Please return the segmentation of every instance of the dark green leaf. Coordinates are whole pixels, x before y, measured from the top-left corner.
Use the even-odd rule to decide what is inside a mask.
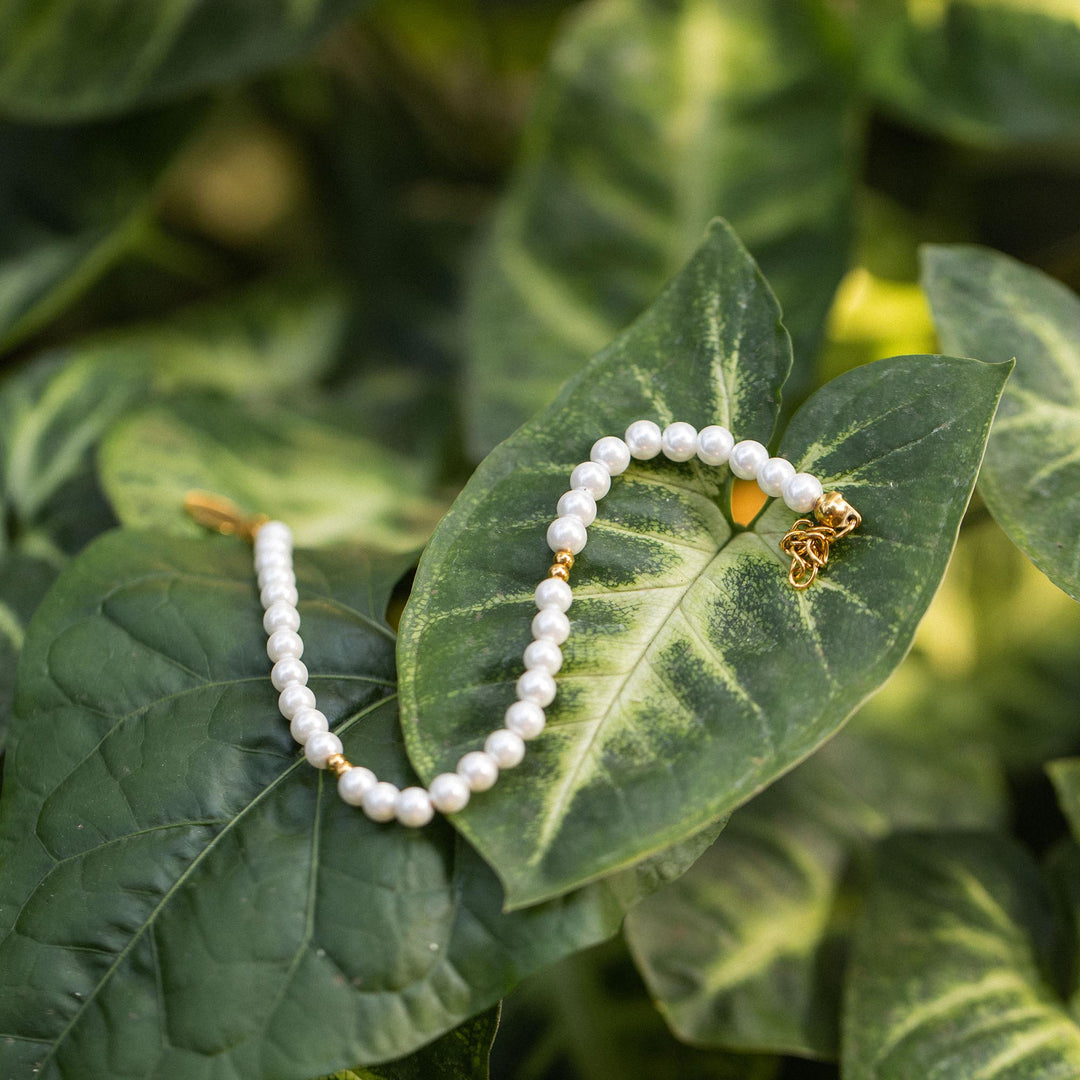
[[[0,7],[0,111],[23,119],[53,121],[115,115],[142,105],[155,104],[269,70],[312,48],[360,0],[170,0],[149,4],[133,0],[57,0],[44,6],[36,0],[5,0]]]
[[[911,1080],[914,1076],[959,1080],[1064,1080],[1080,1074],[1080,1029],[1062,1001],[1058,971],[1072,959],[1061,956],[1066,937],[1048,889],[1035,864],[1024,851],[1002,837],[959,834],[894,838],[880,846],[877,876],[860,917],[846,990],[843,1067],[844,1080]]]
[[[37,612],[26,639],[0,819],[0,1076],[205,1079],[208,1066],[232,1080],[299,1080],[340,1068],[399,1058],[490,1006],[526,973],[615,932],[629,903],[685,869],[711,837],[539,909],[505,916],[496,878],[444,822],[419,831],[376,825],[338,799],[329,782],[300,758],[276,709],[247,549],[223,538],[195,541],[120,531],[99,539],[68,568]],[[297,557],[302,617],[313,686],[352,757],[399,784],[412,777],[401,744],[394,687],[394,640],[381,615],[404,563],[338,551]]]
[[[471,295],[472,373],[468,404],[471,448],[479,456],[553,398],[560,384],[643,310],[691,253],[709,219],[720,213],[732,222],[776,289],[796,345],[796,375],[788,394],[805,392],[827,309],[846,262],[851,190],[857,151],[846,59],[823,4],[813,0],[689,0],[671,5],[645,0],[618,0],[582,7],[556,47],[551,68],[524,138],[522,156],[479,263]]]
[[[1080,837],[1080,758],[1069,758],[1052,762],[1047,765],[1047,771],[1054,784],[1061,808],[1068,820],[1074,836]]]
[[[614,486],[574,571],[576,601],[554,720],[527,760],[506,779],[503,797],[473,804],[455,820],[499,873],[515,907],[552,896],[666,847],[729,812],[819,746],[897,666],[945,570],[1008,367],[934,356],[888,360],[847,373],[816,394],[797,414],[780,445],[784,457],[848,493],[865,515],[865,527],[836,556],[821,584],[802,594],[790,589],[777,545],[795,515],[775,503],[748,532],[734,529],[727,514],[726,472],[662,461],[632,467]],[[726,424],[741,438],[770,439],[789,355],[774,301],[745,251],[727,228],[716,224],[692,261],[649,312],[569,384],[555,404],[488,456],[443,521],[423,558],[403,620],[400,650],[403,714],[411,759],[425,778],[446,769],[509,704],[529,633],[533,588],[550,561],[543,533],[571,470],[599,435],[622,432],[638,416]]]
[[[1080,397],[1080,299],[1060,283],[1001,254],[972,246],[926,248],[923,281],[945,349],[992,361],[1016,358],[1016,371],[1002,399],[1001,412],[992,430],[979,487],[992,513],[1014,541],[1051,580],[1075,599],[1080,599]]]

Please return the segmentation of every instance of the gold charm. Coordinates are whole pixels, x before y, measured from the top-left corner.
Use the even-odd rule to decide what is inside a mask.
[[[204,527],[228,535],[235,535],[246,541],[251,543],[262,524],[269,520],[265,513],[251,516],[243,514],[237,506],[226,498],[207,492],[193,490],[186,493],[184,500],[184,509],[195,522]]]
[[[821,496],[814,505],[813,511],[816,522],[808,518],[798,519],[780,542],[780,549],[793,560],[787,578],[791,586],[799,590],[807,589],[815,580],[818,572],[828,561],[831,544],[854,530],[861,522],[861,514],[845,501],[840,491],[833,491]]]

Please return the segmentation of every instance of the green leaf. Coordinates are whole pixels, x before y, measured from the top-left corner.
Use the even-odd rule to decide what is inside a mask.
[[[1002,399],[1001,412],[993,428],[979,487],[992,513],[1012,539],[1052,581],[1075,599],[1080,599],[1080,397],[1080,299],[1060,283],[997,252],[971,246],[927,247],[924,256],[923,283],[930,299],[939,333],[945,349],[991,360],[1017,358],[1016,371]]]
[[[55,129],[0,122],[0,350],[7,349],[42,328],[137,242],[145,226],[156,181],[204,110],[184,107],[114,123]],[[3,29],[5,18],[0,5],[0,54],[9,40]]]
[[[1080,146],[1080,68],[1075,61],[1080,45],[1080,10],[1068,0],[899,0],[873,0],[854,9],[861,33],[860,54],[864,85],[882,107],[930,131],[974,145],[993,148],[1033,144],[1053,152],[1074,151]]]
[[[524,139],[521,157],[477,268],[470,295],[471,374],[467,416],[472,450],[478,457],[553,398],[561,383],[643,311],[692,252],[710,218],[720,213],[732,222],[778,292],[796,347],[796,375],[788,394],[805,393],[827,308],[846,265],[851,191],[857,156],[855,123],[845,54],[824,4],[810,0],[691,0],[671,6],[644,0],[605,0],[581,7],[558,44]]]
[[[444,822],[419,831],[376,825],[338,799],[331,783],[299,756],[275,708],[248,549],[223,537],[196,541],[121,530],[97,540],[66,570],[34,617],[24,650],[0,819],[0,1075],[204,1078],[208,1067],[231,1080],[300,1080],[336,1069],[399,1058],[495,1003],[523,975],[613,933],[631,902],[686,868],[711,835],[638,869],[526,913],[505,915],[497,879]],[[398,784],[412,779],[400,738],[394,684],[394,639],[382,616],[391,589],[407,562],[344,551],[297,554],[300,604],[313,687],[351,757]]]
[[[1059,804],[1069,823],[1074,837],[1080,837],[1080,758],[1067,758],[1048,763],[1047,770],[1056,790]]]
[[[687,874],[634,909],[626,924],[627,939],[650,990],[678,1037],[695,1045],[833,1058],[837,1055],[841,975],[862,860],[873,840],[900,828],[991,828],[1004,823],[1006,803],[1002,771],[988,751],[942,741],[938,745],[908,738],[903,730],[882,730],[867,726],[861,717],[784,779],[735,813],[721,837]]]
[[[357,6],[358,0],[194,0],[148,4],[133,0],[57,0],[43,8],[37,0],[5,0],[0,7],[0,111],[24,119],[52,122],[108,116],[183,96],[270,70],[313,48],[335,23]]]
[[[551,724],[523,765],[500,783],[501,798],[473,804],[454,821],[500,874],[514,907],[552,896],[669,846],[729,812],[819,746],[896,668],[945,570],[1008,367],[946,357],[907,357],[850,371],[820,391],[797,413],[779,448],[788,459],[851,495],[866,524],[836,555],[821,583],[803,594],[790,589],[777,545],[795,515],[775,503],[745,532],[729,522],[725,472],[664,461],[636,465],[615,483],[576,567],[571,632]],[[399,654],[404,722],[411,760],[426,779],[445,769],[474,741],[479,716],[488,727],[510,703],[529,631],[533,588],[550,562],[543,532],[571,470],[598,436],[621,431],[637,417],[726,424],[740,437],[769,442],[790,354],[774,300],[746,252],[728,229],[717,223],[691,262],[647,314],[569,383],[556,403],[487,457],[441,523],[422,560],[402,624]]]
[[[1057,972],[1062,966],[1065,937],[1046,884],[1029,855],[1004,837],[958,834],[893,838],[882,845],[877,862],[878,876],[861,913],[846,990],[843,1070],[844,1080],[908,1080],[912,1077],[947,1077],[951,1080],[1052,1080],[1080,1074],[1080,1029],[1064,1004]]]

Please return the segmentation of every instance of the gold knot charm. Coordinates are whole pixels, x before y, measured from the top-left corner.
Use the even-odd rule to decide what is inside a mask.
[[[807,589],[815,581],[818,571],[827,564],[832,543],[853,531],[861,522],[861,514],[845,501],[840,492],[834,491],[822,495],[813,506],[814,521],[808,518],[798,519],[780,542],[780,549],[793,560],[787,578],[791,586],[799,590]]]

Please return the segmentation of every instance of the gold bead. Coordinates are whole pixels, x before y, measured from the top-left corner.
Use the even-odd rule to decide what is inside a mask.
[[[854,509],[845,500],[839,491],[832,491],[821,496],[816,503],[813,510],[814,516],[820,523],[834,528],[838,528],[845,524],[854,513]]]
[[[566,548],[557,552],[554,560],[555,564],[565,566],[568,570],[574,566],[574,554]]]
[[[548,575],[551,578],[557,578],[565,582],[569,580],[569,572],[567,566],[556,564],[550,567]]]
[[[327,767],[333,771],[338,776],[340,776],[354,766],[341,754],[335,754],[327,757]]]

